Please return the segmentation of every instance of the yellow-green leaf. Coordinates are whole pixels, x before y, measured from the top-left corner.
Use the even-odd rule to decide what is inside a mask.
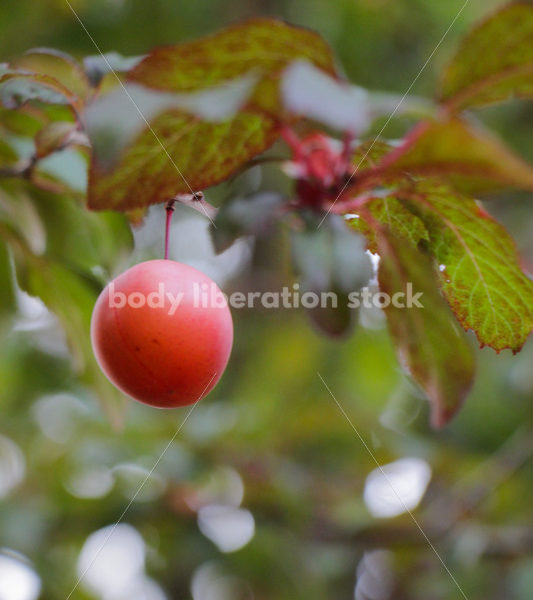
[[[28,51],[10,62],[10,66],[14,69],[22,71],[32,72],[44,76],[50,77],[58,82],[74,96],[75,96],[80,103],[87,99],[91,92],[89,81],[81,65],[74,60],[70,55],[53,49],[43,48],[37,48]]]
[[[365,217],[366,211],[370,212],[372,219],[387,227],[396,235],[404,238],[416,247],[421,241],[430,239],[426,227],[418,217],[403,206],[399,200],[393,196],[371,198],[365,204],[365,210],[360,214],[349,214],[344,216],[352,228],[361,233],[367,238],[369,251],[376,252],[377,248],[375,230]]]
[[[473,199],[460,195],[445,185],[428,182],[418,182],[416,194],[410,204],[428,229],[430,238],[430,248],[437,262],[443,291],[453,311],[465,329],[473,329],[481,344],[490,346],[497,351],[509,348],[516,352],[520,350],[533,328],[533,281],[522,272],[513,240],[504,228],[493,219]]]
[[[405,139],[403,144],[385,156],[375,169],[380,176],[386,178],[396,178],[400,175],[423,176],[444,176],[459,189],[469,192],[486,192],[508,187],[533,190],[533,167],[517,156],[497,138],[480,127],[475,127],[466,121],[458,118],[452,118],[439,121],[427,121],[417,125]],[[365,177],[365,173],[361,172],[360,177]]]
[[[475,27],[465,39],[445,71],[442,84],[441,99],[450,110],[456,111],[471,107],[481,106],[506,100],[514,97],[533,98],[533,5],[529,2],[516,2],[505,6]]]

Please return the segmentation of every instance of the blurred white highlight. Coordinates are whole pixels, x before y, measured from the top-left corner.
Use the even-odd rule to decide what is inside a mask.
[[[316,120],[335,129],[342,131],[350,131],[360,135],[368,129],[371,119],[367,92],[363,89],[337,80],[322,71],[307,61],[296,60],[285,71],[282,81],[282,96],[286,107],[295,114]]]
[[[364,500],[372,515],[379,518],[390,518],[412,510],[417,507],[424,495],[431,478],[431,470],[427,462],[418,458],[403,458],[373,471],[367,476],[364,492]]]
[[[255,531],[255,523],[253,515],[248,510],[229,506],[213,504],[202,508],[198,511],[198,524],[200,531],[218,547],[221,552],[227,553],[236,551],[240,549],[250,542],[254,535]]]
[[[129,525],[123,523],[116,526],[110,525],[94,532],[86,540],[79,556],[77,568],[79,576],[83,576],[82,583],[86,589],[104,600],[165,600],[166,596],[159,586],[146,575],[144,570],[146,550],[144,541],[136,529]]]
[[[40,578],[23,557],[15,553],[0,553],[0,600],[36,600],[40,594],[41,586],[41,582]]]
[[[24,456],[19,447],[10,439],[4,436],[0,435],[0,499],[5,497],[24,480],[26,466]]]
[[[393,587],[393,580],[391,568],[391,553],[383,550],[378,550],[365,553],[357,569],[357,580],[354,593],[355,600],[390,600]]]

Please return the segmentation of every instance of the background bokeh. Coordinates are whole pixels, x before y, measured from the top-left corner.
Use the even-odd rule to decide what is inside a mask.
[[[76,199],[37,192],[13,181],[1,183],[0,198],[17,199],[16,221],[40,260],[27,263],[18,277],[55,307],[59,320],[36,298],[18,289],[13,309],[1,320],[0,357],[0,600],[66,599],[81,575],[85,575],[70,598],[117,600],[331,600],[452,600],[463,596],[406,510],[410,509],[469,599],[530,600],[533,583],[533,340],[517,356],[488,349],[477,351],[479,373],[475,388],[459,416],[441,432],[429,429],[426,402],[401,373],[380,313],[365,311],[352,337],[334,342],[315,331],[301,311],[234,310],[235,344],[231,362],[219,386],[195,409],[152,472],[155,461],[173,437],[188,411],[159,411],[113,396],[87,366],[88,316],[101,283],[133,263],[162,254],[164,210],[152,208],[144,225],[132,234],[122,216],[88,214]],[[195,0],[71,0],[74,7],[102,50],[140,56],[156,45],[196,38],[235,20],[253,15],[272,15],[316,29],[331,43],[349,80],[368,88],[403,94],[462,5],[462,1],[400,0]],[[205,219],[186,208],[176,211],[171,256],[205,270],[226,289],[278,288],[292,283],[287,231],[277,229],[254,243],[244,241],[216,256]],[[0,3],[0,60],[7,60],[33,46],[51,46],[82,57],[96,52],[64,0],[20,0]],[[496,130],[524,157],[533,162],[533,105],[519,101],[475,115]],[[508,194],[487,201],[487,208],[510,229],[529,269],[533,264],[533,214],[530,195]],[[413,89],[413,94],[433,95],[439,74],[464,31],[497,3],[492,0],[471,0]],[[287,182],[275,167],[265,167],[207,194],[215,204],[228,195],[286,189]],[[83,189],[84,172],[66,156],[58,157],[54,167]],[[390,138],[402,133],[407,125],[400,119],[385,132]],[[66,345],[65,329],[77,336],[77,345]],[[8,289],[0,288],[1,307],[9,305]],[[319,373],[350,419],[350,424],[322,382]],[[402,502],[390,490],[388,480],[398,488]],[[375,459],[385,466],[386,478],[376,468]],[[128,507],[120,526],[110,529]]]

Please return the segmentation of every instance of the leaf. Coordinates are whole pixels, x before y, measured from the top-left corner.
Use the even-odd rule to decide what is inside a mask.
[[[373,140],[367,140],[362,142],[357,145],[353,153],[351,161],[355,168],[354,177],[360,171],[377,167],[385,155],[392,151],[398,145],[394,146],[389,142],[377,139]]]
[[[401,363],[407,372],[422,389],[430,401],[432,425],[442,427],[456,414],[472,386],[475,368],[472,351],[439,290],[437,280],[429,257],[386,229],[378,226],[376,230],[377,247],[380,257],[378,277],[381,291],[392,297],[397,293],[404,292],[412,285],[413,294],[421,293],[420,301],[424,308],[415,306],[403,308],[395,307],[392,303],[384,309],[390,331]]]
[[[49,124],[41,129],[34,138],[37,158],[42,158],[69,145],[77,144],[86,147],[90,144],[85,134],[79,131],[75,123],[61,121],[57,121]]]
[[[387,227],[397,236],[405,238],[415,247],[423,240],[429,240],[429,234],[423,222],[414,214],[403,206],[400,200],[392,195],[388,195],[384,197],[375,197],[365,203],[365,210],[358,214],[349,214],[344,217],[352,228],[360,232],[367,238],[369,251],[377,252],[377,246],[374,228],[365,218],[366,211],[370,212],[372,219],[382,225]]]
[[[91,168],[89,192],[89,207],[98,209],[126,210],[168,200],[179,193],[195,191],[220,183],[234,174],[256,155],[266,150],[277,138],[283,115],[279,87],[279,78],[288,63],[297,58],[305,58],[331,74],[335,72],[331,51],[324,40],[316,33],[275,20],[257,19],[228,28],[217,34],[190,43],[155,49],[128,73],[128,82],[146,86],[166,94],[204,91],[209,95],[240,78],[247,85],[245,105],[218,122],[203,120],[191,114],[195,108],[165,108],[161,103],[166,98],[160,98],[160,112],[151,123],[152,131],[145,129],[123,152],[117,163],[106,171],[102,165],[113,161],[113,156],[106,156],[97,148],[102,147],[109,151],[110,144],[96,145]]]
[[[322,334],[334,339],[344,338],[353,333],[358,314],[357,309],[350,307],[350,299],[347,293],[337,289],[331,290],[335,296],[337,304],[334,307],[330,302],[326,302],[322,305],[312,308],[306,308],[305,311],[309,319],[316,329]]]
[[[31,188],[32,201],[47,235],[46,256],[77,272],[91,274],[95,272],[111,272],[119,260],[128,256],[132,248],[131,231],[123,215],[111,212],[92,213],[87,211],[84,206],[73,201],[70,196],[50,193]]]
[[[75,199],[85,198],[87,187],[87,149],[84,145],[85,141],[83,134],[79,139],[79,145],[75,145],[78,137],[76,132],[68,146],[50,154],[37,162],[31,172],[30,181],[39,188],[60,194],[68,194]]]
[[[513,97],[533,98],[533,5],[528,2],[517,2],[505,6],[475,27],[464,39],[458,51],[449,64],[444,74],[440,99],[452,112],[503,101]]]
[[[320,303],[317,307],[307,308],[306,312],[313,323],[321,332],[332,337],[338,337],[347,334],[355,323],[356,311],[350,308],[348,294],[367,284],[372,274],[370,261],[364,250],[364,241],[361,236],[355,235],[348,230],[340,217],[330,214],[319,229],[312,220],[304,231],[292,231],[291,240],[292,257],[295,268],[299,275],[301,287],[304,292],[312,292],[320,297]]]
[[[5,166],[10,166],[16,164],[18,161],[18,155],[16,151],[11,147],[7,141],[0,139],[0,167]]]
[[[318,67],[330,73],[335,73],[334,62],[330,48],[320,35],[307,29],[288,24],[282,21],[264,18],[257,18],[229,27],[220,32],[189,43],[157,48],[128,73],[128,79],[155,89],[178,92],[205,89],[238,77],[251,71],[258,71],[261,77],[270,77],[281,72],[294,59],[306,59]]]
[[[459,189],[469,192],[486,192],[507,187],[520,188],[533,190],[533,168],[512,152],[498,139],[482,129],[473,126],[458,117],[447,120],[422,122],[411,131],[402,145],[393,150],[375,167],[376,175],[388,179],[404,175],[440,176],[448,178]],[[372,171],[359,173],[359,178],[373,177]]]
[[[6,179],[1,181],[0,194],[0,225],[7,225],[20,242],[36,255],[41,255],[46,249],[46,232],[33,203],[27,182],[19,179]]]
[[[280,90],[280,80],[284,70],[294,60],[303,59],[327,73],[335,76],[336,71],[331,48],[320,35],[310,30],[273,19],[257,18],[229,27],[218,33],[189,43],[157,48],[128,73],[128,80],[154,89],[176,92],[191,92],[210,88],[245,75],[255,74],[259,80],[250,100],[249,109],[265,113],[271,117],[280,116],[284,111]]]
[[[284,199],[281,195],[267,192],[250,195],[234,197],[223,203],[219,209],[210,232],[216,252],[220,253],[230,247],[237,238],[251,235],[260,237],[269,234],[283,211]]]
[[[369,259],[364,250],[364,241],[361,236],[355,235],[348,230],[340,217],[330,214],[319,229],[313,221],[304,231],[294,231],[291,236],[291,244],[293,261],[302,281],[302,287],[313,292],[329,291],[334,288],[347,292],[353,291],[368,283],[372,273]]]
[[[110,419],[116,426],[120,423],[124,398],[107,380],[97,365],[92,352],[89,333],[92,310],[101,287],[97,275],[104,279],[107,271],[116,266],[117,259],[131,251],[131,233],[124,216],[114,213],[88,214],[84,206],[74,203],[71,198],[43,192],[25,181],[2,182],[0,193],[0,236],[9,242],[15,262],[18,284],[29,294],[40,298],[59,319],[66,335],[74,365],[82,381],[95,391]]]
[[[490,346],[498,352],[508,348],[518,353],[533,328],[533,281],[522,272],[514,242],[505,229],[495,221],[473,199],[461,195],[444,185],[431,182],[419,182],[410,205],[427,227],[430,237],[429,246],[439,266],[442,289],[453,311],[465,329],[473,329],[481,344]]]
[[[48,75],[42,75],[20,71],[12,71],[5,73],[0,73],[0,104],[5,107],[11,109],[19,108],[28,102],[35,100],[52,104],[70,104],[80,110],[81,107],[77,100],[76,96],[56,80]]]
[[[78,273],[84,273],[93,279],[96,272],[110,272],[120,260],[131,252],[132,244],[131,231],[123,215],[111,212],[94,213],[88,212],[82,204],[75,201],[72,196],[47,192],[37,188],[27,180],[4,180],[0,189],[0,222],[10,226],[12,232],[25,247],[33,254],[46,257]]]
[[[14,279],[11,266],[11,262],[7,246],[0,238],[0,331],[2,325],[1,321],[15,312],[16,308],[16,298],[14,286]]]
[[[129,223],[133,227],[139,227],[143,224],[147,214],[148,209],[146,206],[141,208],[137,208],[130,211],[126,211],[125,215]]]
[[[45,48],[37,48],[28,51],[10,62],[11,68],[21,71],[27,71],[52,78],[60,84],[64,89],[69,90],[71,96],[76,98],[76,102],[79,106],[89,97],[91,90],[88,78],[80,64],[75,61],[70,55],[53,49]]]
[[[220,123],[204,122],[193,116],[180,111],[169,111],[162,114],[152,122],[152,130],[144,130],[126,151],[119,163],[109,174],[104,174],[93,159],[89,183],[89,207],[93,209],[126,210],[168,200],[178,194],[200,190],[225,180],[239,169],[247,160],[269,147],[277,137],[277,126],[275,122],[260,115],[249,112],[241,112],[230,120]],[[165,151],[157,142],[154,133],[164,143]]]
[[[33,137],[42,127],[46,120],[45,116],[38,111],[29,110],[27,106],[17,110],[12,110],[4,108],[0,108],[0,125],[8,132],[17,135],[27,137]]]
[[[91,348],[89,332],[91,315],[98,291],[80,276],[56,262],[39,258],[26,254],[24,258],[18,256],[17,273],[21,287],[31,295],[39,297],[44,303],[58,318],[66,334],[74,365],[81,380],[93,389],[109,419],[116,429],[120,429],[123,421],[125,398],[107,379],[98,367]]]

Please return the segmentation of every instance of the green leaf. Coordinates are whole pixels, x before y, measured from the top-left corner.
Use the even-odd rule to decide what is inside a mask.
[[[17,153],[6,140],[0,139],[0,167],[5,166],[10,166],[16,164],[18,160],[18,155]]]
[[[365,210],[360,214],[349,214],[344,217],[352,228],[365,235],[368,241],[368,248],[373,252],[377,252],[377,245],[374,227],[365,218],[366,211],[370,212],[372,219],[382,225],[386,226],[397,236],[405,238],[415,247],[423,240],[429,240],[429,234],[423,222],[403,205],[401,201],[391,195],[373,198],[365,202]]]
[[[13,110],[4,108],[0,108],[0,125],[8,132],[19,136],[32,137],[40,130],[46,121],[46,117],[39,112],[33,110],[29,111],[27,106],[17,110]]]
[[[89,331],[92,312],[98,291],[75,273],[56,262],[26,254],[23,259],[19,253],[17,264],[17,274],[21,287],[31,295],[39,297],[58,318],[66,334],[74,366],[81,380],[92,388],[111,422],[117,429],[121,427],[126,399],[106,378],[98,367],[91,348]]]
[[[7,225],[20,242],[29,252],[46,258],[83,275],[87,279],[95,280],[95,273],[99,273],[101,278],[112,271],[117,263],[131,252],[132,246],[131,231],[124,216],[114,212],[90,213],[85,207],[70,196],[44,191],[24,180],[4,180],[0,189],[0,223]]]
[[[72,97],[76,97],[78,104],[86,100],[91,92],[89,81],[83,69],[70,55],[53,49],[43,48],[37,48],[28,51],[10,62],[10,66],[15,70],[31,72],[44,76],[49,77],[58,82],[64,89],[69,90]]]
[[[269,147],[277,137],[277,124],[272,120],[251,112],[241,112],[232,119],[219,123],[201,121],[196,117],[180,111],[170,111],[162,114],[152,122],[152,130],[143,131],[126,151],[118,164],[109,174],[105,174],[93,159],[89,185],[89,207],[95,209],[128,210],[167,200],[179,194],[203,189],[223,181],[238,170],[249,159]],[[155,138],[154,133],[165,145],[165,151]]]
[[[71,352],[72,362],[82,381],[95,391],[112,423],[120,425],[124,398],[107,380],[98,367],[91,349],[89,332],[91,314],[101,286],[97,276],[106,279],[105,270],[115,266],[120,253],[131,249],[131,235],[124,216],[113,213],[88,214],[84,207],[75,203],[69,198],[43,192],[31,186],[27,181],[4,182],[0,195],[0,237],[8,241],[14,256],[18,283],[23,290],[41,299],[52,313],[57,316],[64,330]]]
[[[452,112],[502,101],[515,97],[533,98],[533,5],[528,2],[517,2],[505,6],[475,27],[464,39],[458,51],[448,66],[444,74],[440,99]]]
[[[6,245],[0,238],[0,327],[1,325],[1,321],[16,311],[16,298],[14,286],[14,279],[12,271],[9,253]]]
[[[413,294],[422,293],[420,298],[423,308],[415,306],[403,308],[395,307],[392,303],[384,309],[390,331],[401,363],[406,371],[422,389],[430,401],[432,425],[442,427],[457,413],[472,385],[475,368],[473,354],[464,334],[458,326],[446,302],[439,291],[437,279],[429,257],[386,229],[376,226],[377,247],[380,257],[378,277],[381,291],[387,293],[392,298],[396,293],[405,292],[412,284]]]
[[[410,204],[412,208],[424,222],[430,234],[430,248],[439,266],[442,289],[453,311],[465,329],[473,329],[482,345],[487,345],[498,351],[509,348],[516,352],[520,350],[533,328],[533,281],[522,272],[514,242],[505,229],[495,221],[472,199],[461,195],[444,185],[431,182],[420,182]]]
[[[376,174],[369,171],[360,173],[359,178],[378,176],[387,179],[393,179],[405,175],[440,176],[445,177],[459,189],[468,192],[486,192],[508,187],[533,190],[533,168],[517,156],[498,139],[479,127],[475,127],[460,118],[452,118],[448,120],[422,122],[414,128],[401,145],[383,158],[382,162],[375,168]]]
[[[17,239],[33,253],[40,256],[46,249],[46,232],[33,202],[27,182],[16,179],[6,179],[1,182],[0,193],[0,225],[6,225]]]
[[[383,140],[366,140],[358,144],[353,153],[351,161],[356,170],[354,176],[356,176],[358,172],[377,167],[385,155],[392,151],[394,147],[391,143]]]
[[[121,258],[125,258],[131,252],[132,246],[131,231],[123,215],[111,212],[91,213],[67,195],[54,194],[33,188],[31,195],[33,204],[39,216],[47,236],[46,256],[76,272],[84,273],[88,276],[95,272],[110,272]]]

